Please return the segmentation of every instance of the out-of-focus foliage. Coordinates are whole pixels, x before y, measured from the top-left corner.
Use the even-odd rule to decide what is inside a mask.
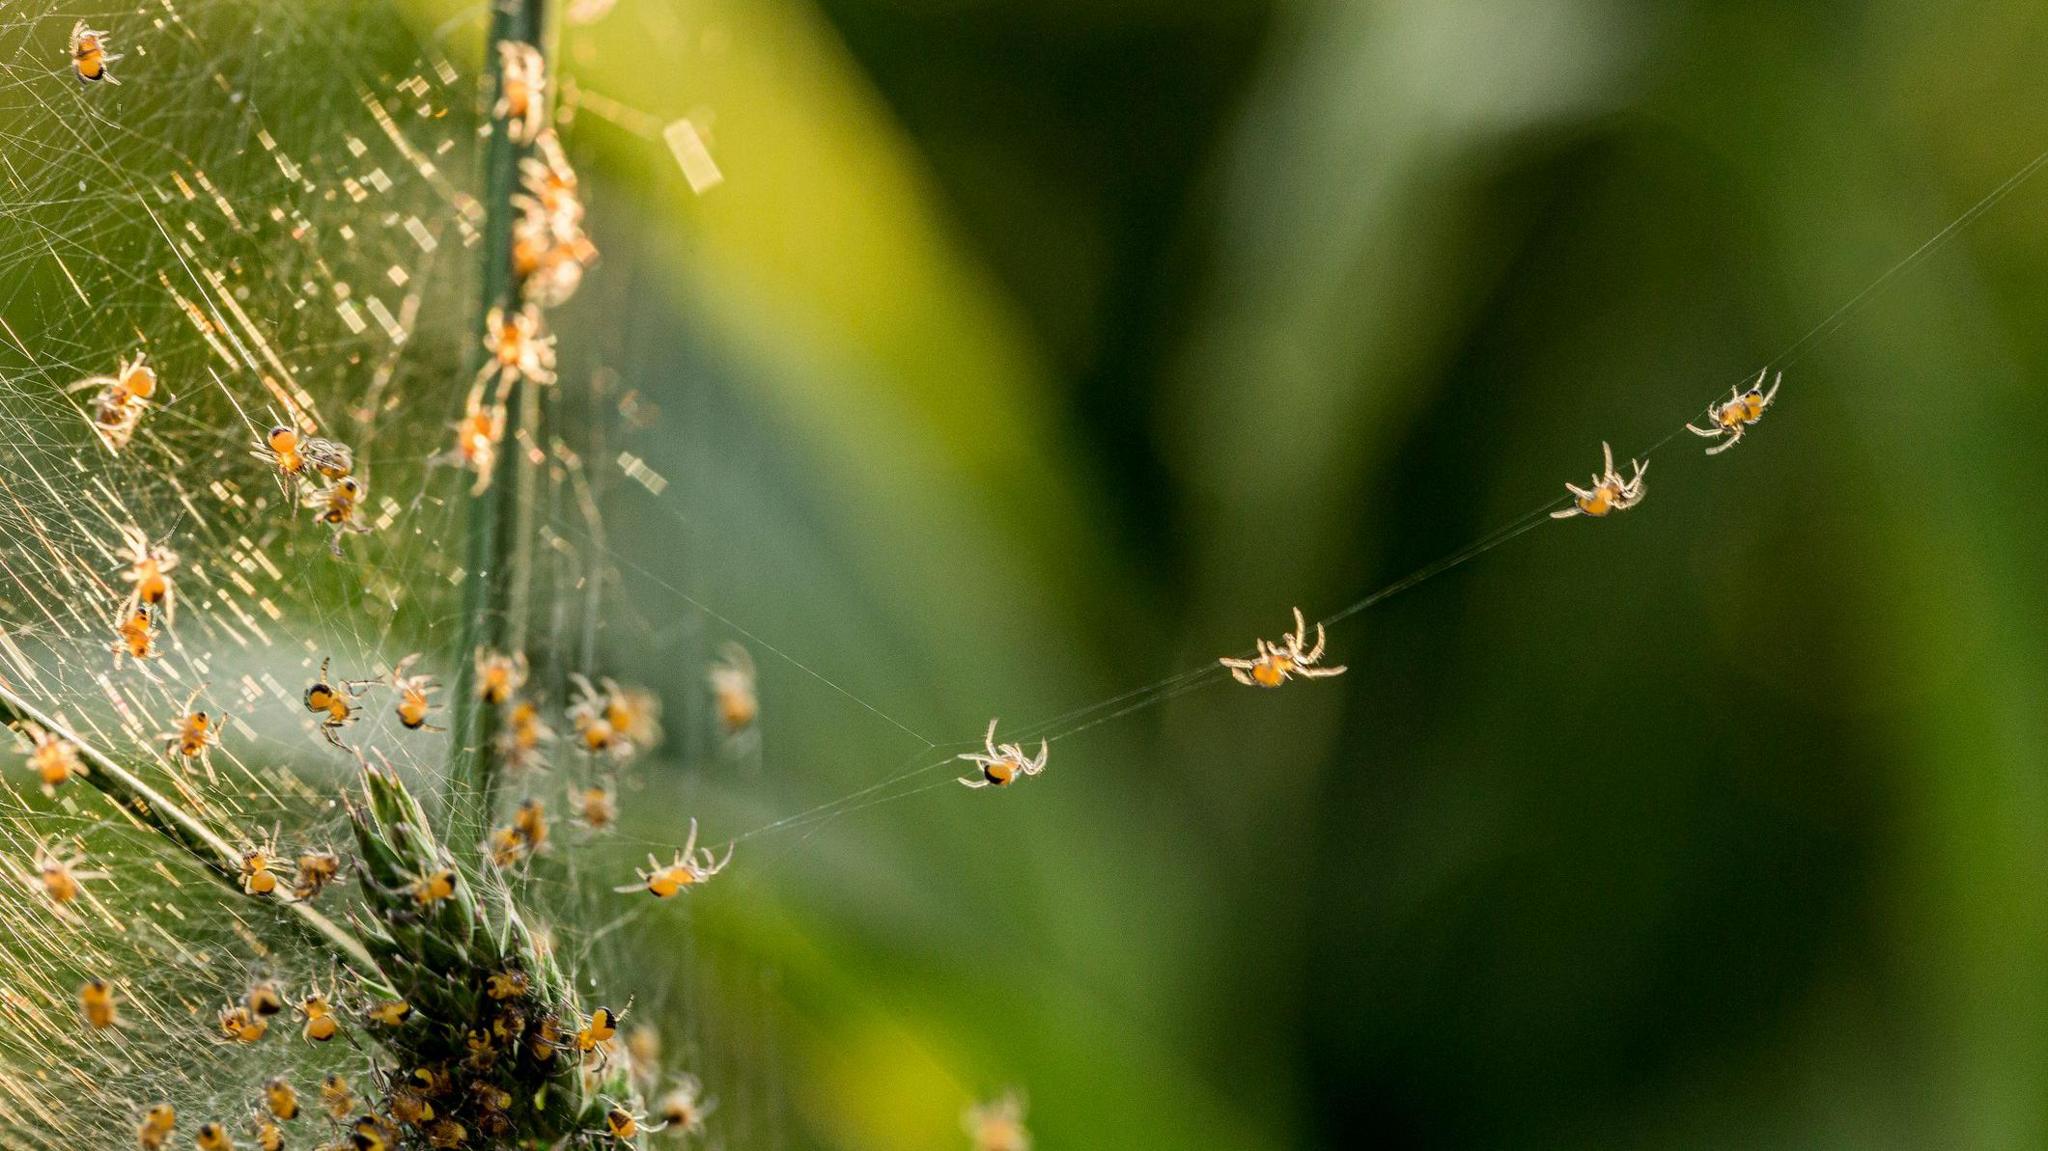
[[[1290,603],[1328,612],[1515,517],[1591,468],[1601,440],[1646,447],[1824,319],[2048,143],[2043,23],[2032,4],[1685,5],[1592,0],[1303,0],[1292,4],[1047,0],[628,0],[560,38],[604,265],[561,317],[567,379],[612,379],[639,420],[590,454],[633,453],[670,481],[662,494],[613,483],[605,526],[623,575],[609,663],[699,710],[698,660],[731,633],[684,594],[774,643],[815,675],[760,648],[764,718],[757,752],[702,748],[631,806],[641,834],[670,839],[680,811],[741,831],[867,786],[1000,716],[1020,723],[1091,702],[1279,631]],[[1707,462],[1687,436],[1657,456],[1648,503],[1621,520],[1553,525],[1352,620],[1333,637],[1348,678],[1269,694],[1220,686],[1057,741],[1048,774],[1005,794],[942,790],[746,841],[732,875],[693,901],[694,965],[720,972],[698,1003],[735,1123],[753,1083],[788,1093],[801,1146],[951,1148],[967,1098],[1019,1083],[1044,1147],[2029,1145],[2048,1137],[2048,841],[2044,832],[2043,455],[2048,184],[2027,187],[1800,356],[1770,417],[1737,451]],[[688,116],[726,179],[693,194],[658,135]]]

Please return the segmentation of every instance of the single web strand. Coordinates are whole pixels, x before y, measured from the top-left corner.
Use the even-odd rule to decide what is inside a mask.
[[[611,562],[631,569],[709,618],[717,621],[893,727],[918,740],[927,748],[936,748],[940,745],[767,640],[711,607],[645,566],[606,548],[603,552]],[[586,536],[582,544],[587,547],[598,547],[596,540]]]

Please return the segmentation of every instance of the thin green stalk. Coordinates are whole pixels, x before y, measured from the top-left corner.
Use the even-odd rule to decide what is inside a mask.
[[[479,649],[509,653],[523,649],[531,564],[532,509],[538,474],[529,449],[538,419],[538,394],[531,381],[515,378],[505,399],[506,425],[488,484],[472,500],[468,518],[463,639],[458,655],[447,807],[449,840],[460,850],[474,854],[488,831],[499,775],[496,713],[477,698],[473,657]],[[512,141],[503,121],[495,124],[484,150],[482,187],[485,216],[477,342],[471,347],[470,370],[481,364],[481,334],[494,307],[510,311],[519,303],[511,256],[515,213],[510,200],[519,186],[519,164],[529,147]],[[502,86],[501,42],[522,42],[542,49],[546,22],[546,0],[500,0],[494,6],[485,64],[492,99]]]
[[[243,899],[240,883],[241,853],[200,819],[161,794],[69,727],[35,706],[10,685],[0,681],[0,717],[10,722],[30,722],[71,743],[91,766],[82,778],[127,814],[185,850]],[[297,925],[318,942],[339,952],[367,979],[383,984],[384,974],[361,940],[304,902],[278,903],[293,917]]]

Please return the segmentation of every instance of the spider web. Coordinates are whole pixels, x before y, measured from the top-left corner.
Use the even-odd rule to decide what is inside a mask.
[[[275,836],[285,850],[343,844],[337,796],[356,764],[320,740],[298,699],[324,660],[338,679],[375,679],[414,650],[445,683],[460,627],[463,474],[429,464],[466,393],[480,208],[467,191],[477,136],[475,50],[417,35],[377,6],[158,2],[139,11],[12,10],[0,25],[0,602],[0,680],[36,700],[240,844]],[[7,765],[0,791],[0,1145],[38,1148],[125,1145],[143,1107],[168,1100],[181,1112],[180,1137],[210,1118],[242,1137],[262,1080],[287,1071],[305,1095],[328,1069],[365,1086],[372,1053],[347,1042],[308,1048],[287,1027],[254,1046],[219,1044],[211,1017],[261,964],[293,990],[338,979],[332,965],[288,947],[273,908],[221,897],[211,878],[75,783],[50,802]],[[544,459],[531,654],[542,699],[558,713],[571,671],[597,671],[599,619],[622,562],[603,533],[602,429],[615,397],[599,380],[549,392],[545,440],[519,445]],[[640,1020],[680,1007],[679,1055],[721,1059],[705,1076],[728,1100],[761,1084],[733,1052],[772,1046],[772,1034],[721,1021],[686,978],[680,1003],[665,1003],[662,984],[603,986],[595,979],[671,936],[608,891],[630,856],[658,846],[619,835],[607,849],[557,851],[514,880],[550,924],[583,993],[634,1004]],[[340,541],[342,551],[249,452],[272,422],[296,422],[354,446],[372,531]],[[769,644],[780,632],[753,641],[922,745],[874,783],[743,830],[740,839],[800,832],[870,805],[953,785],[954,753],[980,742],[936,743]],[[121,531],[133,527],[179,554],[176,609],[160,636],[161,658],[135,663],[111,652],[123,598]],[[142,351],[161,375],[161,391],[130,446],[110,454],[89,430],[91,393],[65,389]],[[1226,679],[1209,663],[1004,733],[1003,739],[1061,739]],[[446,750],[442,736],[402,731],[375,692],[346,739],[387,755],[417,788],[433,791]],[[55,910],[29,883],[43,850],[83,853],[85,868],[110,870],[73,909]],[[231,721],[223,744],[190,766],[165,757],[162,734],[192,700]],[[120,86],[77,84],[63,50],[73,20],[109,31]],[[1456,554],[1327,616],[1332,623],[1533,529],[1552,502]],[[92,975],[115,979],[123,997],[124,1027],[96,1034],[78,1024],[75,989]],[[512,793],[549,800],[610,773],[566,757],[553,775],[513,780]],[[1923,247],[1777,359],[1785,364],[1930,248]],[[659,573],[637,572],[719,627],[739,626]],[[2008,184],[1930,242],[1934,246],[2016,184]]]
[[[347,845],[339,801],[357,762],[320,739],[299,699],[325,660],[337,680],[374,680],[412,651],[429,653],[420,668],[448,683],[461,622],[463,473],[433,463],[467,392],[481,208],[473,197],[481,21],[423,36],[381,5],[154,1],[137,10],[11,8],[0,26],[0,540],[0,678],[241,846],[275,839],[282,852]],[[293,993],[342,982],[332,962],[297,946],[275,907],[223,895],[214,879],[76,781],[46,800],[10,749],[0,784],[0,1146],[34,1148],[130,1145],[142,1110],[163,1101],[179,1111],[178,1142],[212,1119],[245,1143],[264,1079],[287,1074],[307,1104],[292,1141],[325,1141],[315,1093],[321,1075],[338,1070],[366,1094],[373,1053],[353,1032],[321,1048],[302,1043],[285,1015],[254,1045],[223,1041],[212,1018],[261,967]],[[336,540],[251,452],[277,422],[351,444],[369,532]],[[561,851],[515,879],[575,969],[600,970],[639,930],[630,920],[579,933],[619,908]],[[148,661],[115,655],[116,624],[128,593],[121,533],[132,528],[177,554],[173,601]],[[66,390],[140,353],[159,374],[159,389],[131,444],[110,452],[89,427],[94,392]],[[433,805],[446,736],[400,728],[385,692],[367,691],[347,742],[385,755]],[[558,711],[568,675],[593,657],[579,597],[561,608],[532,649],[541,696]],[[545,442],[543,540],[557,514],[598,532],[592,486],[574,450]],[[78,19],[108,33],[115,84],[80,85],[69,69],[67,38]],[[188,706],[226,719],[222,742],[193,762],[165,754],[164,737]],[[79,855],[87,895],[62,909],[44,898],[33,872],[43,854]],[[115,981],[123,1024],[97,1032],[80,1023],[76,989],[94,976]],[[536,588],[542,597],[606,585],[579,557],[550,552]],[[543,794],[555,808],[577,773],[514,781],[510,795]],[[637,993],[640,1019],[661,1016],[659,987],[602,989],[610,1003]],[[346,888],[324,897],[338,913]]]

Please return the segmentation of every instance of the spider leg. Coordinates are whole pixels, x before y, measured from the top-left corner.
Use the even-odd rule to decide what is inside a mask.
[[[1782,370],[1774,379],[1770,389],[1762,397],[1760,406],[1766,407],[1771,404],[1782,382]],[[1763,377],[1759,375],[1759,386]]]
[[[1719,428],[1711,428],[1703,429],[1689,422],[1685,427],[1690,431],[1699,436],[1710,438],[1717,438],[1723,434]]]
[[[1615,472],[1611,447],[1607,442],[1603,441],[1603,451],[1604,473],[1611,475]]]
[[[973,777],[958,777],[955,781],[970,789],[981,789],[990,786],[987,780]]]
[[[1575,504],[1567,508],[1550,514],[1550,518],[1557,519],[1569,518],[1583,514],[1581,509]]]
[[[140,597],[140,587],[139,582],[136,587],[124,601],[120,611],[119,619],[124,620],[129,619],[142,608]]]
[[[1709,447],[1704,453],[1711,456],[1722,453],[1739,443],[1743,434],[1743,428],[1739,425],[1732,429],[1725,441],[1715,446]]]
[[[1316,626],[1316,642],[1312,648],[1305,653],[1299,653],[1294,661],[1298,664],[1307,664],[1314,663],[1323,653],[1326,643],[1326,633],[1323,625],[1319,622]]]
[[[1249,663],[1245,660],[1245,666],[1230,664],[1226,660],[1226,665],[1237,682],[1247,685],[1255,685],[1255,681],[1248,671]]]

